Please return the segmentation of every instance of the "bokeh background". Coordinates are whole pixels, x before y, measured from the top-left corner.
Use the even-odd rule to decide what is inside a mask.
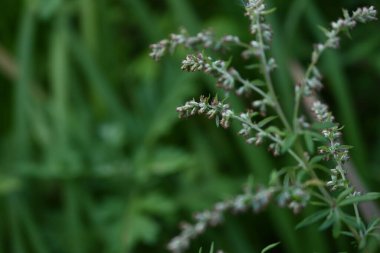
[[[158,64],[148,57],[149,45],[186,26],[190,34],[211,26],[218,35],[233,33],[249,41],[248,22],[243,13],[243,3],[238,0],[0,0],[0,253],[88,253],[93,252],[116,253],[166,252],[165,245],[178,231],[180,221],[191,220],[192,213],[210,207],[217,201],[228,198],[240,192],[250,174],[259,182],[265,182],[271,170],[277,167],[276,161],[265,149],[248,147],[232,128],[228,132],[203,118],[179,120],[175,108],[184,102],[201,94],[217,94],[212,80],[201,75],[184,73],[179,69],[183,51],[172,57],[167,57]],[[325,54],[320,65],[325,75],[324,99],[329,103],[338,120],[345,125],[344,140],[353,147],[353,161],[363,183],[370,191],[380,191],[380,22],[365,25],[361,25],[343,42],[339,51]],[[190,252],[198,252],[199,247],[208,248],[212,242],[227,252],[254,253],[271,243],[281,241],[281,245],[273,252],[336,252],[337,248],[352,252],[356,251],[346,239],[332,240],[329,231],[319,232],[317,226],[295,231],[294,227],[311,209],[295,217],[289,211],[270,206],[265,214],[230,216],[222,227],[211,230],[194,243]],[[280,67],[274,74],[280,98],[288,114],[293,97],[293,81],[289,71],[290,62],[307,63],[314,42],[324,38],[317,25],[327,26],[341,14],[341,8],[353,9],[359,6],[372,4],[380,8],[380,1],[350,0],[268,0],[268,4],[278,9],[269,19],[275,31],[273,51]],[[375,244],[370,252],[380,252]]]

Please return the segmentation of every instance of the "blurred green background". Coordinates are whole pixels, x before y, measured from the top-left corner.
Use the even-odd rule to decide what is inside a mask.
[[[251,148],[236,133],[236,129],[225,131],[203,118],[179,120],[175,108],[184,102],[203,93],[216,94],[212,80],[200,75],[186,74],[180,71],[181,52],[173,57],[167,57],[158,64],[148,57],[149,45],[185,27],[193,34],[202,29],[212,27],[217,34],[233,33],[249,41],[248,26],[241,0],[0,0],[0,253],[7,253],[91,253],[166,252],[165,245],[178,231],[179,221],[190,220],[192,213],[212,206],[215,202],[237,194],[250,173],[260,182],[264,182],[272,169],[277,168],[276,162],[264,148]],[[321,65],[326,85],[323,94],[340,122],[344,125],[345,142],[354,146],[353,160],[363,181],[370,191],[380,191],[380,22],[360,27],[351,33],[353,39],[344,39],[341,50],[324,55]],[[254,253],[271,243],[282,241],[276,252],[335,252],[339,249],[356,252],[346,239],[332,240],[329,231],[319,232],[317,225],[297,232],[294,227],[310,209],[295,217],[289,211],[269,207],[268,212],[255,216],[250,213],[236,217],[231,216],[221,228],[211,230],[194,243],[190,252],[198,252],[199,247],[208,247],[214,240],[216,248],[224,248],[227,252]],[[380,8],[380,1],[332,0],[268,0],[269,5],[277,7],[277,11],[269,18],[274,30],[273,52],[280,66],[274,76],[281,101],[288,112],[292,101],[293,82],[288,67],[291,61],[307,62],[314,42],[324,38],[317,25],[326,25],[341,15],[341,8],[353,9],[359,6],[372,4]],[[380,252],[376,245],[370,252]]]

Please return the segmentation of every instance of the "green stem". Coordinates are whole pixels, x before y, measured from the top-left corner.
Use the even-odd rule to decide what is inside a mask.
[[[258,41],[260,45],[260,59],[262,66],[262,71],[268,88],[269,94],[271,97],[274,104],[274,108],[277,113],[279,116],[285,127],[290,133],[292,129],[288,121],[276,96],[276,95],[271,77],[269,72],[267,68],[268,64],[268,63],[264,50],[264,46],[263,39],[260,22],[260,16],[256,16],[257,31],[257,35]]]
[[[240,117],[236,115],[234,115],[231,117],[247,125],[256,131],[263,134],[270,139],[275,142],[279,144],[279,145],[283,145],[283,141],[278,138],[277,138],[274,136],[269,134],[256,125],[249,121],[245,120]],[[304,161],[301,157],[297,155],[295,151],[291,149],[290,148],[287,152],[297,161],[302,168],[307,169],[306,163]]]
[[[263,91],[259,88],[257,87],[247,80],[243,79],[237,71],[236,70],[235,76],[239,82],[243,84],[243,85],[248,87],[250,88],[259,94],[264,98],[268,98],[268,95]]]

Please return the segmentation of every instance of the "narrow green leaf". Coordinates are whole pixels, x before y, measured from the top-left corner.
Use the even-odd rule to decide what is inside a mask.
[[[343,149],[351,149],[355,147],[348,145],[347,145],[341,145],[340,148]]]
[[[338,238],[341,232],[342,225],[341,222],[341,215],[339,211],[337,210],[336,209],[333,216],[334,221],[333,228],[333,236],[334,238]]]
[[[320,231],[321,229],[321,231],[326,229],[330,227],[334,222],[335,221],[334,219],[334,215],[330,214],[327,219],[323,222],[319,228]]]
[[[310,153],[314,153],[315,149],[314,142],[311,135],[310,135],[309,131],[306,131],[304,134],[304,138],[307,149]]]
[[[268,10],[262,12],[263,15],[268,15],[274,13],[276,10],[276,8],[272,8]]]
[[[378,218],[376,219],[369,224],[368,227],[367,232],[371,233],[369,232],[371,232],[377,228],[378,228],[378,224],[380,223],[380,218]]]
[[[328,36],[329,32],[330,31],[322,26],[318,26],[319,29],[327,36]]]
[[[328,206],[328,204],[324,202],[314,201],[310,201],[310,204],[314,206]]]
[[[277,116],[271,116],[269,117],[268,117],[262,120],[256,125],[259,125],[257,126],[261,128],[263,127],[270,122],[277,118]]]
[[[342,10],[343,14],[343,15],[345,19],[349,19],[350,17],[348,10],[344,9]]]
[[[360,196],[356,196],[345,199],[339,203],[338,202],[338,206],[343,206],[350,205],[350,204],[362,202],[375,200],[379,198],[380,198],[380,193],[376,192],[371,192]]]
[[[214,243],[212,243],[210,249],[209,253],[213,253],[214,251]]]
[[[271,175],[270,173],[269,185],[278,185],[279,183],[279,177],[278,172],[274,170],[275,171],[272,171]]]
[[[288,151],[294,143],[296,141],[297,137],[297,135],[293,133],[289,134],[288,135],[285,139],[283,143],[281,148],[281,152],[284,153]]]
[[[358,224],[356,217],[354,216],[349,215],[342,213],[341,216],[342,221],[347,225],[352,227],[359,228],[361,224]]]
[[[367,243],[366,238],[363,238],[360,242],[358,247],[360,250],[364,249]]]
[[[266,85],[265,82],[259,79],[257,79],[250,82],[255,86],[260,86],[261,87]]]
[[[350,187],[340,193],[339,196],[338,196],[336,201],[339,202],[346,198],[349,194],[353,192],[353,189],[354,188]]]
[[[322,219],[327,216],[330,212],[330,210],[321,210],[307,217],[299,223],[296,227],[296,229],[300,229],[301,228],[312,224]]]
[[[323,155],[317,155],[319,156],[314,156],[314,157],[310,159],[309,163],[312,164],[314,164],[320,162],[325,156]]]
[[[271,244],[265,247],[261,252],[261,253],[265,253],[274,248],[278,245],[280,244],[280,242],[276,242],[276,243]]]
[[[249,65],[244,68],[249,69],[251,70],[252,69],[260,69],[261,67],[261,65],[259,64],[252,64],[250,65]]]
[[[342,231],[341,234],[349,237],[354,238],[354,234],[353,236],[352,232],[346,231]]]
[[[314,169],[318,169],[328,174],[330,174],[330,168],[327,167],[323,165],[319,164],[310,164],[313,166],[310,166]]]
[[[340,220],[336,220],[333,225],[333,236],[334,238],[338,238],[341,233],[341,226],[342,228]]]
[[[326,142],[326,138],[321,134],[318,132],[313,132],[309,131],[309,133],[313,138],[314,141],[317,141],[325,143]]]
[[[216,115],[215,120],[216,125],[218,128],[220,124],[220,120],[218,115]]]
[[[281,130],[274,126],[270,126],[264,130],[268,133],[274,133],[279,135],[283,135],[283,132]]]

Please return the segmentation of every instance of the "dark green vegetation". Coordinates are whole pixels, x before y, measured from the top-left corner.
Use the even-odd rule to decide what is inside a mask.
[[[257,181],[264,181],[277,163],[264,148],[256,149],[246,145],[242,138],[215,126],[201,117],[197,120],[179,121],[174,108],[200,93],[216,93],[212,81],[202,76],[183,74],[179,68],[180,59],[167,58],[159,65],[148,57],[149,45],[184,25],[193,34],[202,28],[213,27],[218,34],[229,33],[247,36],[247,23],[240,1],[222,0],[161,0],[118,0],[59,0],[21,1],[3,0],[0,4],[0,96],[2,104],[0,111],[1,158],[0,163],[0,252],[74,252],[165,252],[165,245],[178,231],[178,221],[191,219],[191,213],[210,207],[215,202],[240,192],[248,174],[253,174]],[[345,125],[344,140],[352,146],[353,161],[369,191],[380,191],[380,105],[378,101],[380,74],[380,43],[379,22],[357,28],[351,35],[355,41],[343,40],[340,52],[330,52],[323,56],[321,68],[325,74],[325,97],[340,122]],[[318,233],[318,226],[294,232],[294,227],[310,210],[296,218],[287,210],[269,208],[269,212],[256,216],[249,214],[231,218],[223,227],[211,231],[201,240],[194,243],[194,253],[202,245],[206,250],[212,242],[229,252],[253,253],[276,241],[281,241],[282,252],[334,252],[336,247],[354,252],[353,247],[342,238],[333,242],[326,233]],[[275,30],[274,53],[280,67],[293,60],[308,62],[312,44],[324,35],[316,28],[339,16],[341,8],[352,9],[358,6],[373,4],[379,9],[375,1],[314,1],[308,0],[274,1],[270,3],[278,8],[270,22]],[[286,69],[278,69],[273,76],[281,81],[281,87],[277,87],[285,109],[292,99],[293,82]],[[374,245],[373,252],[379,251]]]

